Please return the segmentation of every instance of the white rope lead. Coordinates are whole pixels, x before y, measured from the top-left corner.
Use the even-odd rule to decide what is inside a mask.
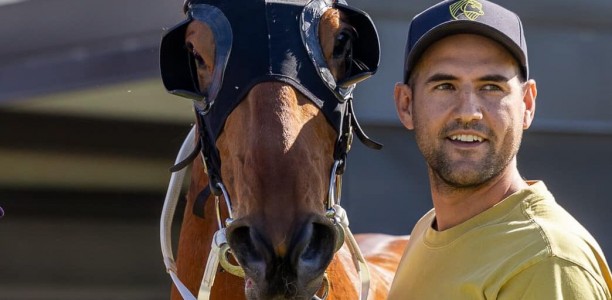
[[[349,227],[349,223],[347,214],[345,210],[339,205],[335,204],[333,208],[335,212],[335,219],[338,224],[344,229],[345,235],[345,241],[348,245],[352,256],[354,265],[358,273],[360,278],[361,284],[360,288],[361,300],[365,300],[368,298],[370,282],[370,273],[366,261],[361,252],[359,246],[354,237]]]
[[[189,290],[180,280],[178,277],[172,249],[171,228],[176,208],[187,168],[184,168],[171,174],[171,177],[165,199],[160,220],[160,239],[161,249],[166,269],[182,297],[186,300],[197,300]],[[195,125],[189,133],[183,143],[180,149],[175,162],[177,164],[185,159],[195,149]]]

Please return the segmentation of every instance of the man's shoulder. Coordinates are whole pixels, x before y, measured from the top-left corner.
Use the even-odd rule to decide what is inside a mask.
[[[546,256],[553,256],[579,263],[584,261],[584,259],[591,260],[593,252],[602,253],[601,248],[593,237],[584,226],[560,205],[556,202],[551,193],[544,193],[533,199],[527,200],[524,204],[523,211],[534,225],[534,228],[548,249]]]
[[[545,247],[538,253],[537,258],[532,262],[555,262],[564,261],[569,265],[573,265],[582,270],[590,274],[595,278],[609,277],[610,271],[601,248],[595,239],[581,223],[575,219],[572,215],[556,202],[551,193],[541,194],[542,198],[535,201],[527,201],[524,207],[524,213],[528,215],[540,240]]]

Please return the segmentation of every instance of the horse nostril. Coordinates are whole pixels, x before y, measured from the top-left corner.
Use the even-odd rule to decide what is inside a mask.
[[[247,268],[251,268],[256,265],[263,263],[270,259],[270,255],[271,251],[267,248],[270,248],[259,235],[256,231],[247,226],[241,226],[230,229],[232,230],[228,234],[228,242],[236,258],[243,267]]]
[[[304,245],[303,249],[296,248],[293,253],[294,257],[293,261],[295,265],[305,269],[308,272],[318,273],[324,271],[334,255],[336,234],[332,225],[317,223],[312,223],[309,227],[310,234],[307,233],[302,235],[303,241],[302,243],[296,243]]]
[[[259,299],[310,299],[298,293],[298,291],[305,291],[304,295],[308,294],[312,295],[320,288],[323,277],[323,273],[333,258],[337,236],[334,226],[323,216],[314,216],[300,226],[290,226],[284,231],[285,237],[292,237],[281,241],[275,236],[283,236],[279,232],[271,233],[258,230],[253,226],[248,226],[246,222],[236,221],[229,226],[227,234],[228,242],[237,260],[244,269],[247,279],[248,290],[255,291],[262,295]],[[284,248],[283,243],[287,243],[286,250],[274,251]]]
[[[270,242],[255,229],[248,226],[240,226],[229,228],[228,235],[228,242],[235,256],[241,265],[248,271],[259,273],[266,273],[273,270],[279,265],[284,265],[285,271],[292,273],[296,272],[301,273],[315,273],[323,272],[333,257],[336,243],[337,234],[333,225],[316,222],[309,222],[298,231],[293,234],[293,239],[289,246],[286,256],[282,256],[275,252]]]

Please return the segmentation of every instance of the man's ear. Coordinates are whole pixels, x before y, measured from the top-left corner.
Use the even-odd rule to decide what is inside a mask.
[[[523,128],[524,130],[529,128],[534,118],[535,114],[536,106],[537,88],[535,80],[529,79],[525,84],[523,100],[525,108],[523,119]]]
[[[394,96],[396,107],[397,113],[400,120],[405,127],[410,130],[414,129],[413,122],[413,115],[412,90],[410,86],[406,84],[402,83],[396,83],[394,90]]]

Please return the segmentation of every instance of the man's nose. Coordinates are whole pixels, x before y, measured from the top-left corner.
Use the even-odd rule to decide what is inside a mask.
[[[478,97],[475,92],[470,89],[468,90],[462,90],[459,94],[459,98],[456,102],[455,114],[455,118],[460,122],[464,124],[468,124],[483,118],[482,107]]]

